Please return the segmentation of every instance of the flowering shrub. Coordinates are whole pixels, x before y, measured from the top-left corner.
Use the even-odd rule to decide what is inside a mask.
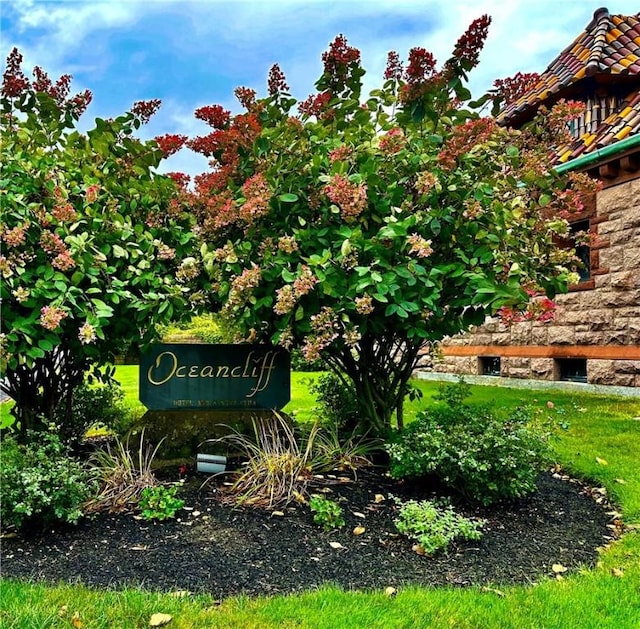
[[[383,86],[362,100],[360,53],[339,35],[323,55],[324,72],[315,85],[318,91],[299,105],[289,94],[281,68],[271,71],[268,96],[259,100],[254,92],[242,87],[235,92],[247,112],[220,119],[220,107],[200,116],[214,128],[209,135],[191,140],[188,145],[211,159],[212,171],[197,177],[192,203],[204,242],[203,263],[212,283],[212,296],[237,323],[242,337],[302,349],[306,360],[322,357],[329,367],[352,381],[364,430],[383,433],[390,427],[393,414],[402,425],[402,403],[419,354],[425,346],[480,323],[503,308],[526,312],[530,289],[553,300],[555,292],[566,290],[573,258],[554,247],[554,235],[566,230],[565,216],[576,210],[577,189],[587,180],[562,178],[549,167],[548,145],[559,126],[544,131],[541,123],[519,132],[499,127],[493,119],[481,117],[467,104],[471,95],[464,85],[466,73],[477,64],[490,21],[486,16],[475,21],[457,43],[452,57],[439,67],[433,55],[423,48],[411,49],[406,69],[396,53],[390,53]]]
[[[83,136],[74,127],[91,94],[68,97],[69,76],[52,83],[41,69],[35,69],[33,83],[22,74],[20,53],[14,49],[8,60],[2,86],[1,112],[2,212],[0,271],[3,279],[0,289],[2,304],[0,375],[3,389],[17,401],[14,410],[24,436],[29,428],[43,428],[42,420],[71,421],[72,390],[82,382],[88,369],[107,364],[131,342],[144,344],[154,338],[156,324],[180,316],[189,306],[185,281],[199,272],[197,265],[188,268],[181,266],[191,247],[190,221],[175,199],[176,187],[171,179],[151,173],[163,155],[155,142],[142,143],[132,135],[159,107],[159,101],[136,103],[131,112],[110,121],[96,120],[96,127]],[[100,378],[109,372],[94,370]]]

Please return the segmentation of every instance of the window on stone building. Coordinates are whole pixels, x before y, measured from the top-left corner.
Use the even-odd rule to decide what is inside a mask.
[[[556,359],[556,379],[562,381],[580,382],[587,383],[587,360],[579,358],[568,358],[564,359]]]
[[[500,357],[479,357],[479,374],[487,376],[501,376],[501,361]]]
[[[575,246],[576,255],[582,264],[578,270],[580,281],[585,281],[591,278],[591,252],[590,247],[586,244],[576,243],[576,236],[579,234],[584,234],[589,232],[590,227],[589,220],[583,220],[570,224],[570,234],[573,248]]]

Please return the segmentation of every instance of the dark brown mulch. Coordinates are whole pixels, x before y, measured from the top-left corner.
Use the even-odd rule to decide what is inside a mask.
[[[394,481],[373,470],[359,471],[357,482],[329,479],[327,496],[342,503],[347,526],[327,533],[313,522],[309,508],[301,504],[284,510],[284,516],[249,508],[231,508],[220,504],[210,483],[204,491],[198,491],[202,478],[193,478],[184,488],[187,509],[180,511],[178,520],[151,522],[134,518],[131,514],[101,515],[72,527],[58,527],[2,540],[2,576],[37,580],[78,582],[97,587],[141,586],[149,590],[207,592],[221,599],[235,594],[264,595],[312,590],[327,582],[357,590],[412,584],[425,586],[530,583],[555,574],[552,566],[559,563],[570,571],[597,561],[596,548],[607,542],[612,532],[605,502],[582,484],[550,473],[539,476],[538,491],[524,499],[487,508],[465,508],[465,514],[486,518],[482,540],[454,544],[449,551],[429,558],[414,553],[410,540],[396,534],[393,521],[398,509],[390,495],[402,499],[432,497],[423,487]],[[355,526],[365,526],[365,532],[359,536],[352,534]],[[386,498],[376,503],[376,493]],[[342,546],[334,549],[330,542],[337,542]]]

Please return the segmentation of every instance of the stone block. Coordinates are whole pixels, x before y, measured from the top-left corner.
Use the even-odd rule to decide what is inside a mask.
[[[548,345],[548,331],[550,328],[550,324],[540,325],[541,326],[533,325],[531,332],[531,345]]]
[[[526,345],[531,343],[532,328],[531,323],[527,322],[521,322],[513,325],[511,329],[511,343],[519,345]]]
[[[529,368],[510,368],[507,374],[506,373],[507,377],[519,379],[527,379],[531,378],[531,372]]]
[[[554,368],[554,364],[553,359],[541,358],[530,359],[530,369],[532,377],[543,380],[553,380]]]
[[[626,345],[628,340],[628,335],[627,330],[610,330],[603,333],[603,344],[608,345]]]
[[[579,306],[581,298],[581,293],[578,291],[564,294],[556,295],[555,301],[559,309],[569,306],[572,307]]]
[[[575,335],[575,343],[578,345],[599,345],[604,344],[605,332],[580,331],[576,330]]]
[[[493,345],[505,346],[511,344],[511,334],[508,330],[507,332],[503,332],[497,333],[493,335]]]
[[[627,374],[640,375],[640,361],[624,360],[617,360],[613,362],[613,369],[616,374]]]
[[[640,205],[640,179],[636,179],[602,190],[597,197],[597,210],[598,214],[609,213],[628,209],[628,208]],[[640,215],[637,216],[638,220],[640,225]]]
[[[627,325],[627,340],[628,344],[633,345],[640,345],[640,320],[635,318],[633,319],[629,319]]]
[[[624,270],[624,251],[623,247],[617,246],[613,246],[609,248],[601,250],[599,254],[600,258],[599,263],[600,268],[607,268],[612,272],[616,272]]]
[[[548,329],[548,345],[562,345],[564,344],[571,345],[575,344],[575,330],[569,326],[559,326]]]
[[[614,383],[615,377],[613,366],[614,361],[608,360],[588,360],[587,365],[588,382],[592,384],[603,384],[610,385]]]
[[[610,274],[611,282],[611,287],[616,290],[622,290],[626,291],[629,290],[640,289],[640,273],[629,270],[622,271]]]
[[[635,243],[628,243],[629,246],[624,250],[624,268],[631,272],[635,271],[637,276],[640,275],[640,241]]]

